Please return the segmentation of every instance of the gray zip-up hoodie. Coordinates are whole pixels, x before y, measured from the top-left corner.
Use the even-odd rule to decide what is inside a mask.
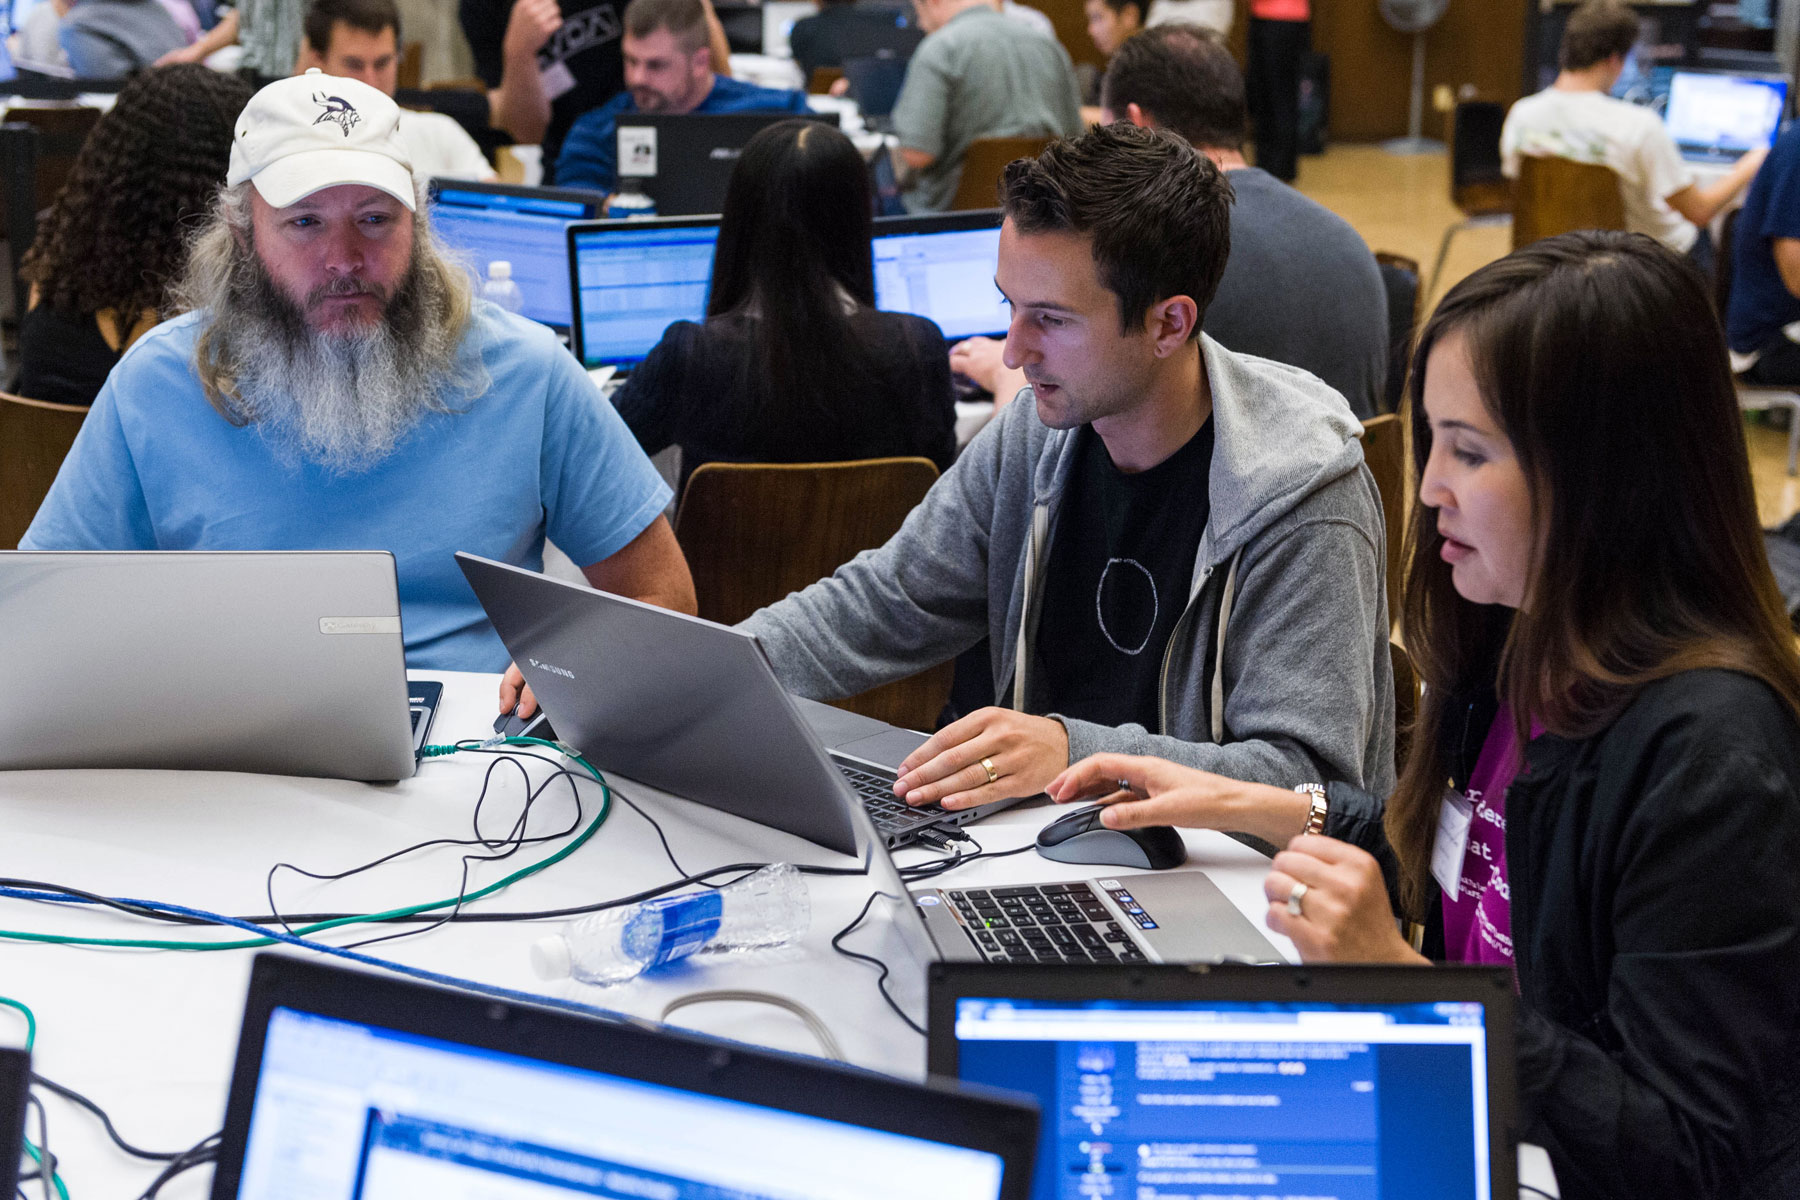
[[[1071,762],[1100,751],[1152,755],[1235,778],[1281,786],[1340,779],[1384,796],[1393,786],[1393,693],[1384,574],[1385,532],[1378,492],[1362,459],[1357,422],[1343,398],[1306,371],[1229,351],[1203,335],[1202,348],[1213,400],[1214,447],[1209,484],[1211,516],[1200,540],[1189,601],[1164,650],[1159,728],[1103,726],[1055,714],[1068,731]],[[759,636],[783,684],[800,695],[821,700],[846,697],[944,661],[989,636],[999,703],[1042,714],[1034,692],[1034,664],[1057,650],[1035,639],[1044,574],[1078,432],[1045,428],[1027,388],[981,433],[884,546],[863,553],[831,576],[752,615],[741,627]]]

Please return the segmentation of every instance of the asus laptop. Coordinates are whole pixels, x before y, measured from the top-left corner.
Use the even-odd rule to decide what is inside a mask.
[[[393,556],[384,552],[66,552],[0,551],[0,676],[13,684],[0,690],[0,769],[111,768],[192,769],[390,781],[410,777],[436,705],[438,686],[408,685]]]
[[[1043,1110],[1032,1200],[1109,1196],[1333,1197],[1337,1200],[1516,1200],[1514,996],[1509,970],[1492,968],[1355,966],[1042,968],[938,965],[929,972],[928,1062],[934,1077],[1020,1090],[1036,1096]]]
[[[573,222],[590,220],[599,215],[602,195],[571,189],[530,187],[434,178],[428,188],[431,225],[445,245],[465,258],[479,279],[486,277],[488,264],[499,259],[509,262],[523,300],[521,315],[566,334],[571,324],[569,263],[565,229]]]
[[[837,114],[780,112],[698,113],[635,113],[619,115],[617,123],[619,177],[639,179],[662,217],[721,213],[732,168],[752,136],[772,125],[791,120],[814,120],[837,125]]]
[[[909,807],[891,794],[897,767],[927,735],[791,696],[781,687],[757,639],[745,632],[465,553],[456,558],[483,608],[563,741],[600,767],[692,801],[801,837],[842,854],[860,854],[858,817],[865,812],[885,846],[911,842],[921,830],[961,825],[1018,803],[1012,799],[962,811]]]
[[[456,1200],[579,1196],[639,1200],[873,1200],[1027,1200],[1037,1127],[1036,1111],[1024,1100],[946,1084],[922,1085],[813,1059],[482,997],[267,953],[254,960],[211,1200]]]
[[[1686,160],[1691,163],[1729,165],[1747,151],[1773,146],[1786,111],[1789,82],[1786,77],[1726,71],[1695,71],[1676,69],[1670,75],[1666,105],[1663,112],[1665,126]]]

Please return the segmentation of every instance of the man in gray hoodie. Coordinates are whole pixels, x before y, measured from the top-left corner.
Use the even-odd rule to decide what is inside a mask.
[[[1098,128],[1007,168],[997,284],[1013,306],[1005,360],[1030,383],[978,437],[888,543],[747,620],[789,690],[819,700],[849,696],[948,659],[989,636],[997,704],[942,729],[904,763],[894,791],[910,803],[960,808],[1037,793],[1070,762],[1100,751],[1155,755],[1227,776],[1286,786],[1333,778],[1382,792],[1393,786],[1393,694],[1384,585],[1385,533],[1378,494],[1361,455],[1358,424],[1342,397],[1305,371],[1230,352],[1199,331],[1229,252],[1230,185],[1212,163],[1169,133],[1122,125]]]

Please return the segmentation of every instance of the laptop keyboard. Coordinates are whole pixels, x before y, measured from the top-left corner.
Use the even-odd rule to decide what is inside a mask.
[[[840,763],[839,769],[857,794],[879,832],[887,838],[937,823],[948,814],[941,807],[934,805],[915,807],[907,805],[893,795],[893,780]]]
[[[1147,960],[1088,883],[1058,883],[1041,885],[954,890],[945,893],[986,961],[1020,963],[1135,963]],[[1108,891],[1141,929],[1157,929],[1157,923],[1121,886]]]

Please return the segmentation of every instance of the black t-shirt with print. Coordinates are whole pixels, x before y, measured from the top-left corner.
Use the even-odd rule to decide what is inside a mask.
[[[563,138],[574,121],[586,112],[607,102],[624,87],[621,35],[625,0],[560,0],[563,24],[538,52],[538,67],[546,82],[546,93],[551,95],[571,81],[573,85],[551,100],[551,121],[542,143],[545,180],[549,184]],[[503,66],[503,42],[514,0],[459,0],[459,18],[480,76],[490,88],[499,87]]]
[[[1090,429],[1079,432],[1075,459],[1059,508],[1045,577],[1034,659],[1041,684],[1032,686],[1033,702],[1048,711],[1109,726],[1134,723],[1157,729],[1160,672],[1169,636],[1187,605],[1199,543],[1210,513],[1208,485],[1213,448],[1213,430],[1209,419],[1181,449],[1147,472],[1124,473],[1114,465],[1101,438]]]

